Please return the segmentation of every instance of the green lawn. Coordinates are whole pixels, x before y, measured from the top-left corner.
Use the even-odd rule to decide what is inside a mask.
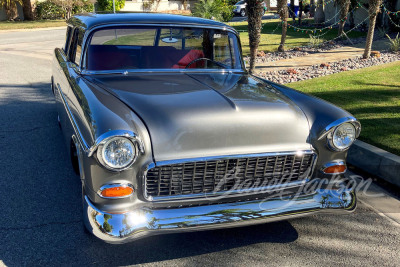
[[[0,21],[0,30],[6,30],[21,29],[25,29],[44,28],[51,27],[66,26],[66,24],[65,20],[39,20],[35,21],[14,21],[16,22],[8,21]]]
[[[289,86],[329,101],[345,109],[350,112],[361,121],[362,127],[361,140],[396,154],[400,156],[400,81],[399,77],[400,71],[400,62],[398,62],[357,70],[335,74],[310,80],[292,83]]]
[[[280,23],[280,19],[273,19],[271,20],[263,20],[264,25],[262,29],[260,44],[259,49],[266,52],[271,52],[276,51],[280,43],[281,37],[281,26],[272,34],[271,34],[277,27]],[[301,46],[309,44],[310,38],[308,33],[299,31],[289,28],[287,32],[286,47],[288,48]],[[317,32],[317,36],[318,35],[326,33],[323,37],[319,38],[324,41],[331,40],[337,36],[337,29],[333,29],[328,29],[321,32]],[[249,54],[248,36],[248,32],[240,32],[240,34],[243,52],[244,56]],[[230,22],[229,25],[233,26],[236,30],[240,31],[247,30],[247,22]],[[348,34],[349,38],[354,38],[366,35],[364,33],[353,31]],[[309,22],[311,23],[311,20],[305,20],[306,23]]]

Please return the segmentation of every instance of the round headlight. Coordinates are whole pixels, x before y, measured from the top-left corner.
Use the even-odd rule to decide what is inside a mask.
[[[344,123],[338,126],[337,126],[332,135],[332,143],[333,147],[337,150],[342,151],[350,147],[355,140],[356,138],[356,130],[354,125],[350,123]]]
[[[128,138],[122,137],[112,137],[104,143],[104,145],[97,151],[97,155],[101,162],[105,167],[118,170],[123,169],[129,167],[133,163],[136,158],[137,152],[135,146]]]

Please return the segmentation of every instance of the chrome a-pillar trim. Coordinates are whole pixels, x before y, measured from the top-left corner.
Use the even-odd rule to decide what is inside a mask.
[[[165,209],[157,209],[152,206],[143,206],[124,213],[115,213],[105,212],[95,206],[86,195],[84,198],[84,222],[89,231],[99,238],[109,243],[124,243],[144,237],[153,235],[191,231],[208,230],[222,228],[242,226],[277,221],[302,216],[321,211],[339,211],[352,212],[356,207],[356,196],[354,190],[344,186],[336,187],[332,187],[317,190],[308,194],[297,194],[293,196],[278,197],[266,199],[260,199],[241,202],[226,203],[203,206]],[[110,231],[106,231],[103,227],[104,223],[108,223]]]
[[[172,196],[153,197],[147,195],[147,191],[146,187],[147,181],[147,172],[152,168],[160,166],[170,165],[191,162],[234,159],[248,157],[255,157],[276,156],[313,154],[313,161],[308,171],[309,171],[308,175],[302,180],[295,181],[282,185],[275,185],[257,188],[235,190],[229,191],[229,196],[234,196],[239,194],[244,196],[258,194],[261,192],[267,192],[298,187],[307,183],[312,176],[318,159],[318,154],[313,150],[297,150],[299,151],[277,152],[250,154],[230,155],[183,159],[162,161],[149,164],[143,173],[142,181],[143,195],[146,200],[155,202],[160,201],[170,201],[206,198],[211,201],[221,197],[221,195],[227,195],[227,191],[206,193],[192,194]]]

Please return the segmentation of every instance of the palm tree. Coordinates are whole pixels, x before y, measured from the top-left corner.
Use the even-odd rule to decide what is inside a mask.
[[[294,22],[296,17],[295,12],[295,0],[290,0],[290,15],[292,18]]]
[[[185,11],[187,9],[188,1],[189,0],[181,0],[183,8]]]
[[[3,7],[5,11],[7,19],[8,20],[12,20],[15,18],[17,10],[17,4],[21,5],[22,7],[23,3],[22,0],[0,0],[0,7]]]
[[[314,19],[315,23],[320,24],[324,23],[325,21],[324,4],[324,0],[318,0],[315,14]]]
[[[284,52],[285,50],[284,46],[285,44],[287,32],[287,26],[288,12],[287,1],[285,0],[278,0],[277,5],[278,12],[282,21],[282,32],[280,46],[279,44],[278,51],[280,52]]]
[[[376,22],[376,18],[381,4],[381,0],[369,0],[369,27],[366,42],[366,46],[364,51],[363,58],[366,59],[370,57],[372,44],[373,40],[375,26]]]
[[[349,10],[351,1],[349,0],[337,0],[337,3],[339,7],[340,11],[340,19],[339,23],[338,36],[342,36],[344,33],[344,28]]]
[[[248,15],[248,29],[249,35],[250,57],[250,68],[248,72],[253,73],[255,69],[255,59],[257,52],[260,40],[261,28],[261,22],[263,9],[262,4],[262,0],[246,0],[247,4],[246,7],[246,11]]]
[[[22,0],[23,4],[23,8],[24,20],[33,20],[33,11],[31,0]]]
[[[310,12],[309,10],[310,17],[314,17],[315,15],[315,0],[310,0]]]
[[[299,7],[298,20],[298,24],[301,25],[302,21],[303,4],[303,0],[299,0]]]

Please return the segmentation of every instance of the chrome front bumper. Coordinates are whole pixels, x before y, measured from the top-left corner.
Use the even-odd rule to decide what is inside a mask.
[[[84,220],[87,228],[97,237],[109,243],[123,243],[135,240],[146,236],[180,232],[205,230],[241,226],[275,221],[298,217],[321,211],[343,211],[352,212],[356,207],[356,195],[352,189],[320,189],[311,194],[257,200],[192,207],[160,209],[153,209],[144,207],[124,213],[114,214],[104,212],[95,207],[87,197],[84,198]]]

